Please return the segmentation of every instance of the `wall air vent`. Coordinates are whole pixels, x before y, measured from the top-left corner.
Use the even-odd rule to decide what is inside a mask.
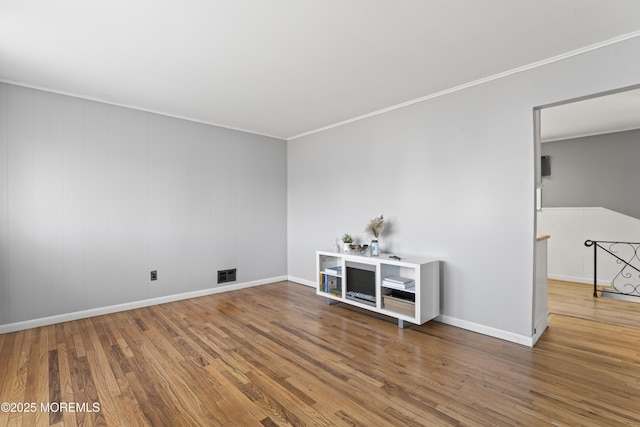
[[[223,283],[236,281],[236,270],[235,268],[233,269],[223,270],[219,270],[218,273],[218,282],[216,283]]]

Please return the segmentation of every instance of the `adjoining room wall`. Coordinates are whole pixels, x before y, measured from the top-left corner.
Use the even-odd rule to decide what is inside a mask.
[[[548,234],[554,237],[549,240],[548,255],[548,269],[549,277],[554,279],[593,284],[594,276],[594,261],[593,256],[594,248],[585,246],[585,240],[592,240],[626,242],[640,242],[640,219],[626,215],[601,207],[568,207],[566,208],[544,208],[538,212],[538,229],[541,234]],[[598,283],[605,285],[610,285],[612,280],[621,269],[617,259],[601,251],[598,257]],[[628,260],[633,260],[624,250],[618,254]]]
[[[302,283],[313,284],[315,280],[314,250],[333,247],[335,238],[348,231],[366,241],[364,228],[370,218],[383,214],[390,225],[381,240],[382,248],[393,253],[431,255],[444,261],[442,292],[442,321],[516,342],[530,344],[532,336],[535,228],[535,193],[533,107],[637,84],[640,73],[640,40],[633,39],[436,97],[402,108],[289,141],[288,146],[288,265],[290,277]]]
[[[636,197],[640,175],[640,170],[637,166],[637,162],[640,157],[640,130],[628,131],[542,143],[542,154],[550,156],[551,170],[550,176],[542,178],[542,207],[602,207],[640,219],[640,200]]]
[[[237,284],[286,277],[286,141],[279,140],[7,84],[0,85],[0,325],[9,324],[218,287],[216,270],[237,268]],[[150,270],[158,270],[158,281],[150,281]]]

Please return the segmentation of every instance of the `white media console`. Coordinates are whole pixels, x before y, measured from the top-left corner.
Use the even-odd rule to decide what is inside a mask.
[[[426,258],[410,257],[394,259],[391,254],[382,253],[378,256],[356,253],[328,251],[316,251],[316,265],[318,281],[317,294],[327,298],[328,303],[335,301],[355,306],[378,313],[397,318],[399,327],[405,327],[404,321],[415,324],[422,324],[440,315],[440,261]]]

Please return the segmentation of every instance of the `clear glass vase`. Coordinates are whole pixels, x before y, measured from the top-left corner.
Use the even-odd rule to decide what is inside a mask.
[[[379,256],[380,252],[378,241],[377,239],[373,239],[371,242],[370,247],[370,255],[373,256]]]

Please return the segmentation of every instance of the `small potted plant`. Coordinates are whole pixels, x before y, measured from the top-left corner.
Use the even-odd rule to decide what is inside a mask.
[[[345,233],[342,238],[343,245],[343,249],[346,253],[347,252],[350,250],[350,246],[354,241],[353,237],[350,234],[346,233]]]

